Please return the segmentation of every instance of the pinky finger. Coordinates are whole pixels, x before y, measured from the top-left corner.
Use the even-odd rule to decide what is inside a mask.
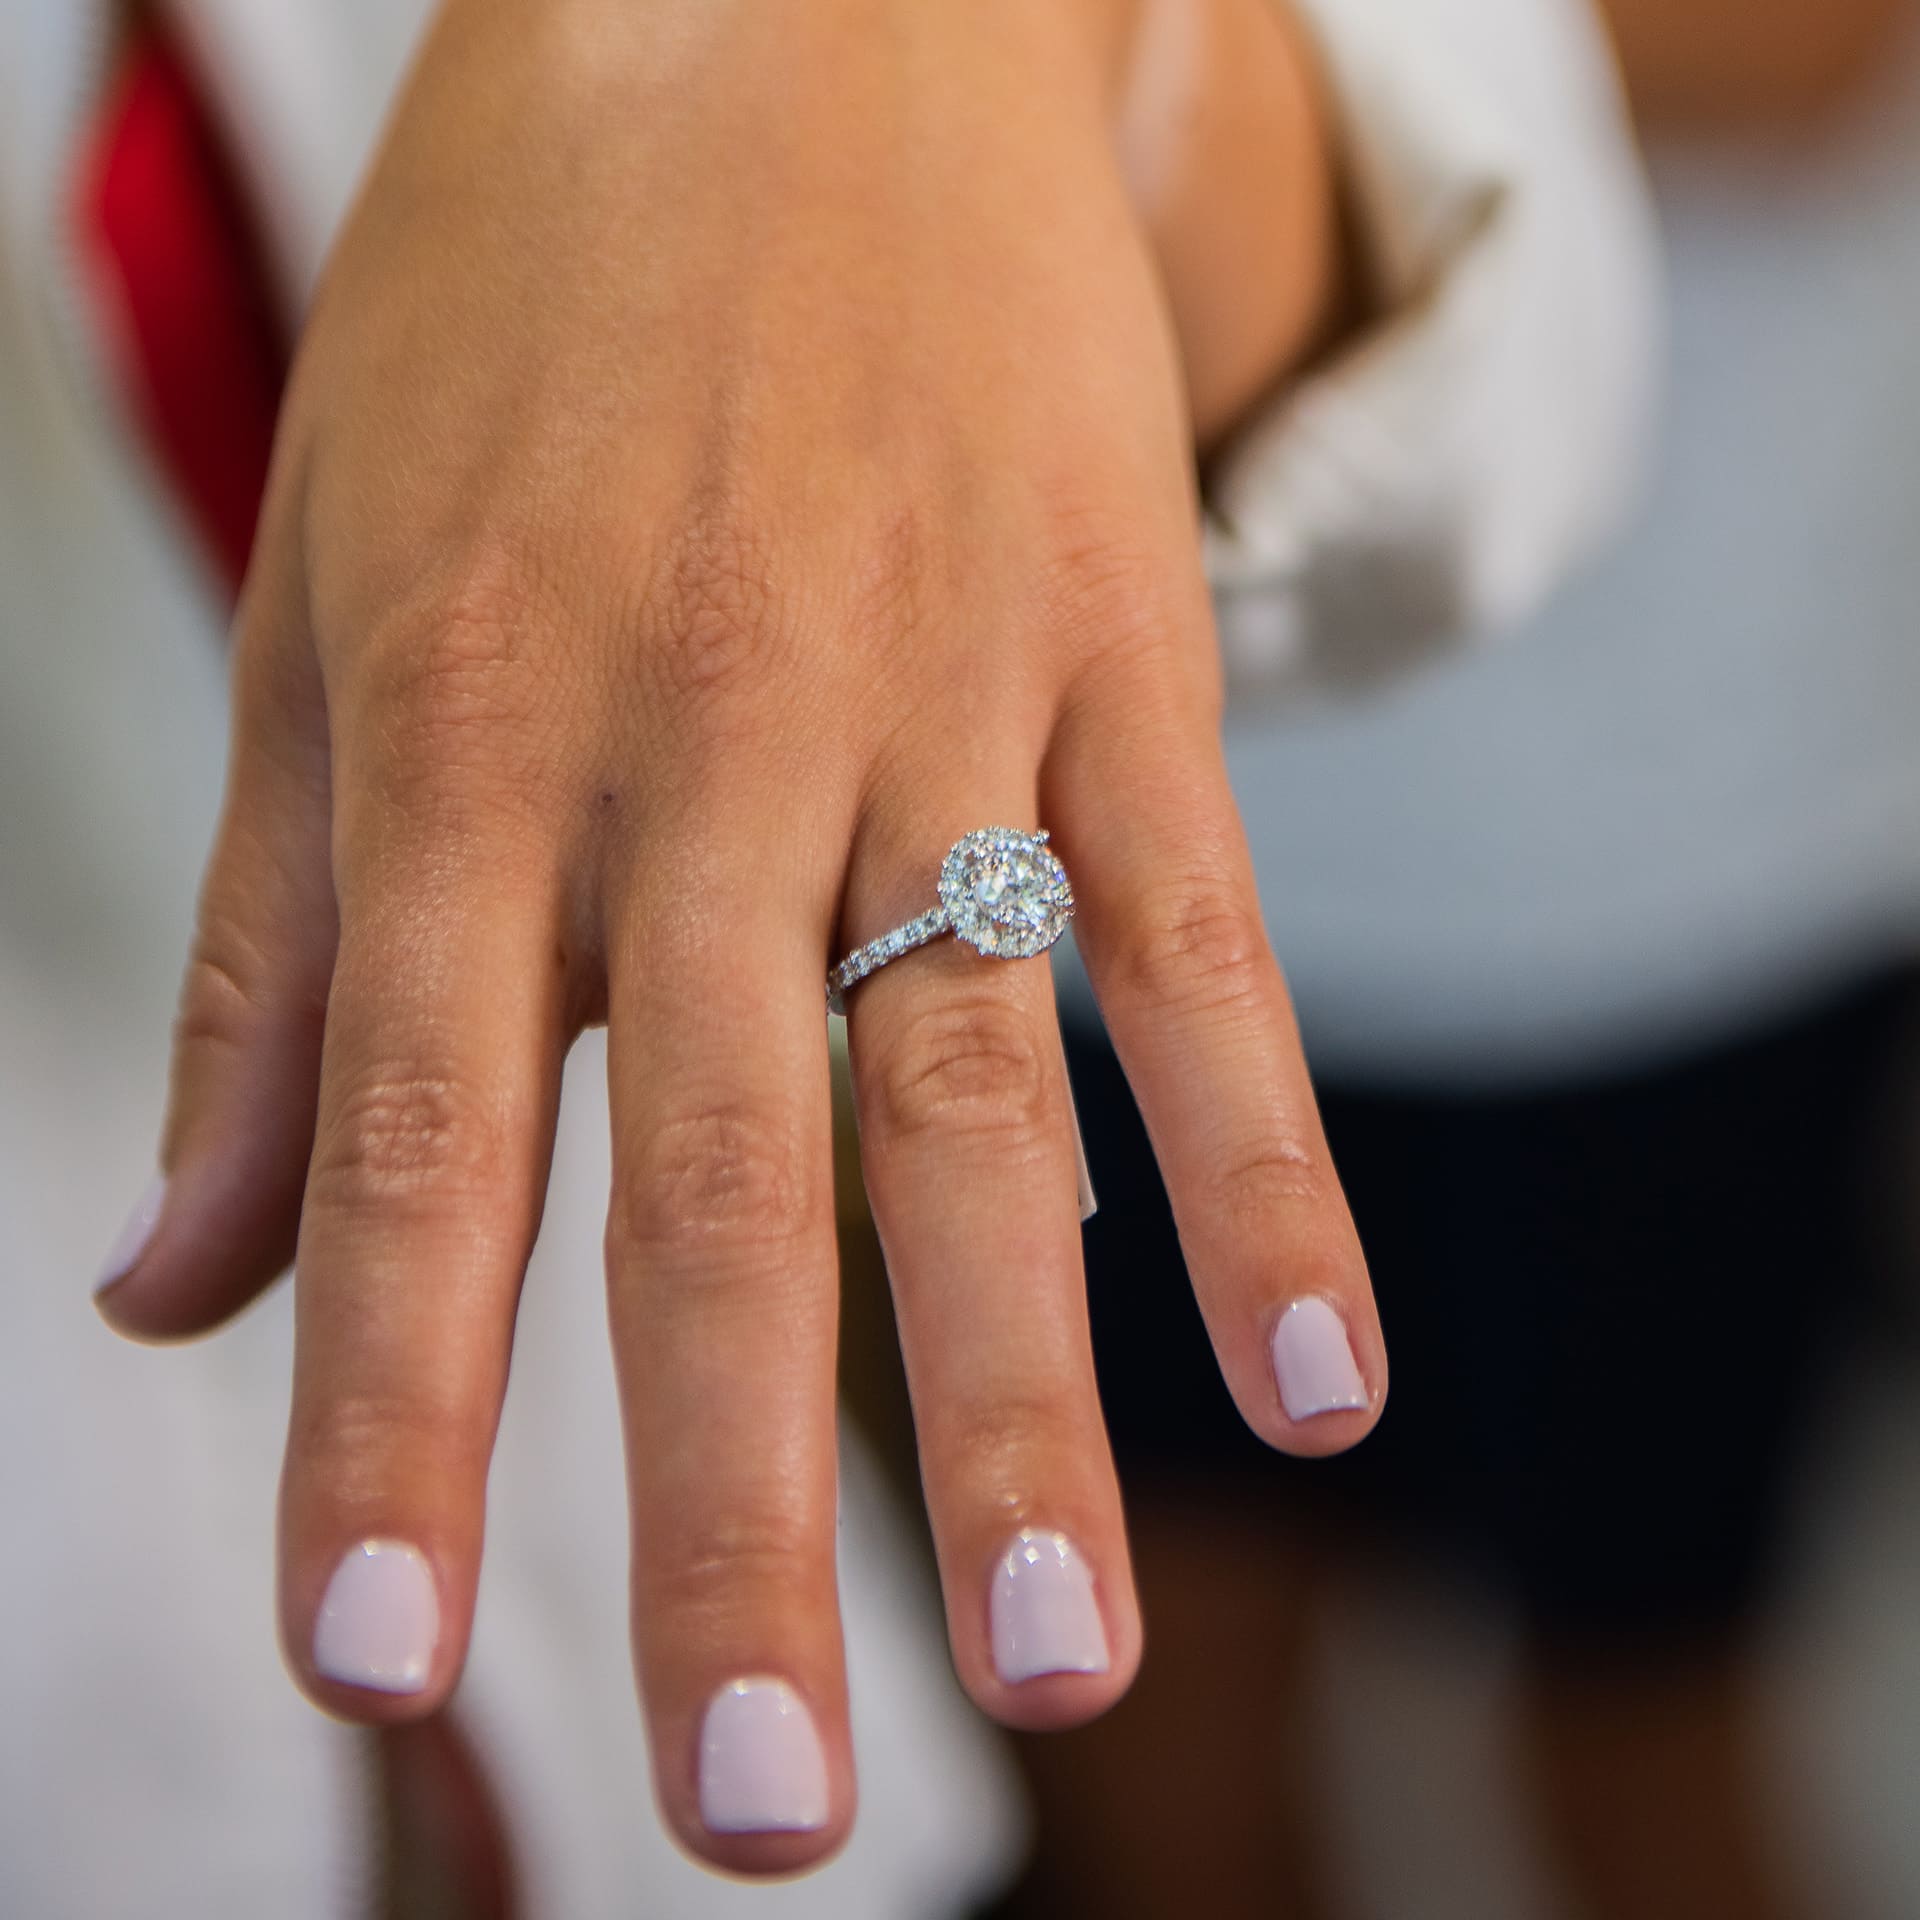
[[[1356,1443],[1375,1423],[1386,1393],[1386,1354],[1365,1260],[1326,1144],[1284,982],[1267,938],[1252,870],[1216,732],[1205,709],[1153,684],[1066,718],[1049,767],[1048,805],[1080,899],[1079,944],[1117,1051],[1142,1111],[1174,1209],[1187,1266],[1225,1378],[1244,1419],[1270,1444],[1296,1454],[1329,1454]]]

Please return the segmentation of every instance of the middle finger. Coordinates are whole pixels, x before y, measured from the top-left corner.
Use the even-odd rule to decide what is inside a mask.
[[[832,1202],[829,1065],[819,956],[832,880],[805,858],[738,859],[760,836],[716,831],[654,846],[609,904],[609,1065],[615,1173],[607,1246],[610,1314],[625,1426],[634,1546],[634,1634],[660,1798],[669,1821],[693,1851],[737,1871],[783,1871],[814,1863],[839,1843],[852,1819],[852,1772],[835,1573],[836,1447],[834,1388],[837,1276]]]

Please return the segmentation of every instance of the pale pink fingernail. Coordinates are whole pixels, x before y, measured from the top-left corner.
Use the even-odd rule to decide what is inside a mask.
[[[157,1173],[140,1196],[108,1252],[93,1289],[96,1296],[126,1277],[137,1263],[151,1241],[162,1211],[167,1189],[166,1177]]]
[[[1341,1317],[1327,1300],[1309,1296],[1291,1304],[1279,1317],[1272,1339],[1273,1366],[1283,1407],[1291,1420],[1300,1421],[1337,1410],[1366,1409],[1370,1399]]]
[[[709,1703],[700,1735],[699,1788],[702,1821],[710,1832],[812,1831],[826,1826],[829,1812],[826,1760],[818,1733],[808,1708],[794,1688],[775,1677],[747,1677],[723,1685]]]
[[[426,1686],[438,1637],[439,1613],[433,1573],[425,1557],[415,1548],[399,1541],[369,1539],[350,1549],[332,1575],[321,1604],[314,1632],[313,1665],[320,1674],[339,1683],[395,1694],[417,1693]]]
[[[1105,1629],[1089,1568],[1064,1534],[1024,1532],[1014,1540],[995,1571],[990,1598],[990,1625],[995,1664],[1001,1680],[1011,1685],[1049,1673],[1103,1673],[1110,1663]]]

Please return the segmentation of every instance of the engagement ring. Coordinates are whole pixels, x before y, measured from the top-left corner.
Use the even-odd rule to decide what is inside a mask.
[[[1030,958],[1045,952],[1062,937],[1075,906],[1065,869],[1047,845],[1049,835],[996,827],[969,832],[953,845],[940,868],[937,906],[849,954],[828,975],[828,1010],[843,1014],[845,992],[873,971],[948,932],[991,958]]]

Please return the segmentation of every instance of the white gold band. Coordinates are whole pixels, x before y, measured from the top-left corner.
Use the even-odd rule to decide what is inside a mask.
[[[853,952],[831,969],[828,979],[829,1011],[843,1014],[845,991],[890,961],[951,931],[951,924],[944,906],[935,908]]]

